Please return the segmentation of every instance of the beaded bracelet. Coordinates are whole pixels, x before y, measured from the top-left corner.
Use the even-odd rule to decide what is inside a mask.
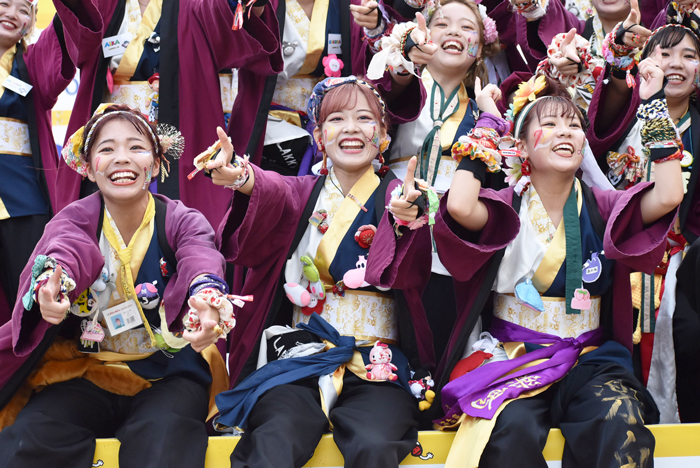
[[[660,158],[661,159],[653,159],[652,157],[652,162],[656,163],[657,164],[673,160],[679,160],[683,158],[683,154],[682,150],[679,150],[674,153],[668,156]]]
[[[411,61],[410,60],[408,53],[413,46],[417,45],[411,40],[412,45],[407,48],[407,42],[409,38],[411,33],[415,28],[410,28],[405,31],[401,37],[400,46],[399,44],[399,49],[404,59]]]
[[[561,33],[555,36],[547,50],[548,57],[543,60],[539,63],[536,71],[536,75],[545,75],[560,82],[563,85],[567,87],[574,86],[582,86],[591,76],[595,67],[590,50],[590,43],[584,38],[578,35],[574,37],[576,52],[579,58],[579,72],[573,75],[564,75],[555,67],[551,63],[552,59],[562,58],[562,53],[560,49],[561,44],[567,34]]]
[[[195,296],[191,296],[190,300],[195,297],[200,299],[212,307],[216,308],[219,312],[219,324],[214,328],[220,338],[224,338],[235,326],[236,321],[233,311],[233,306],[227,295],[221,293],[218,289],[212,288],[206,288],[199,291]],[[189,301],[190,309],[182,320],[186,330],[192,332],[196,332],[201,331],[202,327],[198,311]],[[244,300],[252,300],[252,297],[239,298],[237,295],[236,298]]]
[[[624,42],[620,43],[620,37],[624,37],[624,33],[627,32],[623,27],[623,23],[619,22],[611,32],[607,34],[603,42],[602,49],[602,55],[606,62],[611,65],[613,73],[617,71],[625,72],[625,79],[628,87],[631,88],[637,85],[631,72],[637,63],[635,57],[638,51],[638,48],[624,44]]]
[[[243,167],[243,171],[239,177],[230,185],[223,186],[232,190],[236,190],[243,186],[248,182],[250,174],[249,173],[249,162],[247,154],[243,159],[237,155],[235,157],[235,161],[233,164],[234,167]]]

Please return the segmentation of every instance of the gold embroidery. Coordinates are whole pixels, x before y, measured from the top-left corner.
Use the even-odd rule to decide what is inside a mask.
[[[342,335],[373,341],[380,339],[386,343],[399,343],[399,334],[396,303],[394,299],[386,295],[376,293],[350,290],[345,292],[344,298],[333,294],[327,294],[321,317],[334,327]],[[301,322],[308,323],[310,316],[302,313],[301,308],[294,306],[293,327]]]
[[[31,157],[31,150],[28,125],[24,122],[14,119],[0,117],[0,154],[7,154]]]
[[[503,395],[508,388],[518,388],[529,389],[541,385],[540,380],[541,376],[534,375],[530,376],[526,376],[520,377],[507,381],[503,387],[492,390],[485,399],[480,399],[472,402],[471,406],[478,409],[488,408],[490,411],[492,408],[492,404]]]
[[[506,294],[497,294],[494,299],[494,316],[507,321],[541,333],[554,335],[565,338],[575,338],[586,332],[599,328],[600,322],[601,298],[591,298],[591,308],[583,311],[579,314],[566,314],[565,298],[556,298],[542,297],[545,310],[541,313],[521,304],[514,295]]]

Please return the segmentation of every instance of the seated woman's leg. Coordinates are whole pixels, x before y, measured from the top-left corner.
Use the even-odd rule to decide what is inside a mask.
[[[551,427],[550,412],[552,393],[556,391],[555,387],[533,397],[515,400],[509,403],[498,416],[495,426],[488,442],[481,456],[479,468],[499,468],[517,466],[532,468],[546,468],[547,464],[542,454]]]
[[[417,443],[418,409],[416,399],[405,390],[398,386],[390,383],[367,382],[346,371],[342,391],[335,406],[330,413],[330,419],[334,427],[334,439],[344,458],[346,468],[388,468],[398,465],[411,451]]]
[[[635,466],[639,467],[652,466],[655,441],[653,434],[645,425],[645,406],[642,400],[642,387],[633,374],[619,364],[599,366],[588,382],[577,390],[564,408],[563,421],[559,424],[566,441],[562,464],[563,468],[574,468]]]
[[[231,468],[290,468],[304,466],[312,456],[324,432],[328,427],[328,420],[321,408],[320,395],[316,377],[291,384],[278,386],[266,392],[256,403],[248,418],[248,426],[231,456]]]
[[[0,468],[50,467],[63,468],[84,468],[92,465],[95,449],[95,438],[100,437],[111,437],[114,432],[114,403],[118,397],[103,390],[84,379],[76,379],[51,385],[34,395],[18,415],[15,423],[0,432]]]
[[[119,465],[125,467],[159,468],[163,466],[203,467],[208,443],[208,437],[205,426],[209,398],[208,391],[203,385],[183,377],[170,377],[159,381],[153,382],[153,386],[128,399],[123,410],[125,417],[123,424],[116,430],[116,436],[121,442],[119,457]]]

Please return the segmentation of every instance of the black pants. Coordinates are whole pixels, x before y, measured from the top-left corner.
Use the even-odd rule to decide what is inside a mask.
[[[585,365],[576,367],[562,380],[538,396],[513,401],[499,415],[493,432],[481,457],[479,468],[502,468],[511,467],[546,468],[547,464],[542,453],[551,427],[559,427],[566,440],[562,461],[562,468],[618,468],[624,465],[646,468],[653,467],[655,440],[650,430],[643,425],[653,417],[648,414],[657,411],[653,403],[645,404],[642,400],[646,400],[641,384],[625,367],[615,364],[601,366]]]
[[[23,295],[26,291],[18,293],[19,279],[22,271],[28,262],[35,247],[43,234],[44,228],[50,218],[48,214],[40,215],[24,216],[0,220],[0,281],[8,304],[0,304],[0,325],[9,321],[18,295]]]
[[[436,363],[440,362],[453,330],[456,319],[456,303],[453,277],[432,273],[431,274],[423,294],[422,301],[433,337]]]
[[[346,468],[385,468],[396,467],[411,451],[417,442],[417,406],[414,398],[401,388],[390,383],[375,383],[363,381],[348,371],[344,379],[342,392],[330,413],[330,419],[334,427],[333,437],[344,458]],[[231,455],[231,468],[276,468],[301,467],[311,458],[322,435],[328,428],[328,420],[321,407],[317,378],[276,387],[265,393],[257,402],[249,417],[247,429]]]
[[[105,391],[84,379],[76,379],[52,385],[36,394],[19,414],[15,423],[0,432],[0,468],[63,467],[91,468],[94,455],[96,438],[116,437],[120,440],[119,465],[126,468],[203,467],[208,443],[204,421],[208,411],[208,393],[206,388],[185,378],[173,377],[152,383],[152,387],[130,397],[116,395]]]

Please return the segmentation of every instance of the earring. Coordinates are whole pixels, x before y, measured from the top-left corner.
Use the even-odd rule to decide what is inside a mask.
[[[524,159],[522,163],[521,164],[521,171],[523,176],[528,176],[531,174],[531,170],[530,166],[529,159]]]

